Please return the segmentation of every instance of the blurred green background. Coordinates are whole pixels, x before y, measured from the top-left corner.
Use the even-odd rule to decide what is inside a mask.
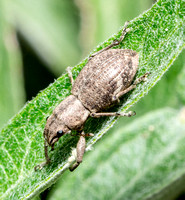
[[[19,111],[25,103],[37,95],[38,92],[46,87],[64,72],[67,66],[74,66],[91,52],[95,47],[120,29],[126,21],[131,20],[143,12],[150,8],[155,1],[151,0],[55,0],[39,0],[35,1],[27,0],[0,0],[0,96],[0,127],[2,128],[11,117]],[[184,104],[184,94],[181,89],[184,88],[183,81],[185,74],[183,67],[185,59],[185,52],[182,52],[178,59],[174,63],[175,67],[172,66],[162,79],[145,98],[140,101],[131,109],[137,111],[137,118],[142,116],[146,112],[167,106],[169,107],[178,108]],[[116,126],[104,137],[110,137],[112,133],[123,124],[130,123],[129,119],[120,119]],[[55,187],[42,193],[38,198],[47,199],[47,194],[55,190]],[[96,149],[98,151],[98,145]]]

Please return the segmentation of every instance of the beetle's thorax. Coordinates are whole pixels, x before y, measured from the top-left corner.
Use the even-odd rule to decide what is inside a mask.
[[[83,128],[83,126],[88,117],[90,113],[83,105],[74,95],[70,95],[63,101],[62,101],[56,109],[55,112],[58,113],[58,118],[64,122],[70,129],[75,130],[82,130]]]

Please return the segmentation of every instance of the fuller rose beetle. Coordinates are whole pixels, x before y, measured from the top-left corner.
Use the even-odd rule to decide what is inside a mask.
[[[71,71],[69,67],[67,69],[72,85],[71,95],[62,101],[54,110],[51,116],[47,117],[47,122],[44,131],[45,144],[44,145],[46,162],[36,166],[34,170],[40,169],[51,161],[50,160],[48,154],[48,144],[54,150],[54,144],[58,141],[60,137],[71,132],[71,130],[77,130],[80,136],[76,149],[77,156],[76,157],[76,161],[69,169],[72,171],[77,168],[82,161],[85,150],[86,142],[85,137],[94,135],[91,133],[85,133],[83,130],[84,125],[88,117],[115,116],[125,116],[130,117],[136,114],[133,112],[124,113],[110,112],[100,112],[120,101],[119,98],[136,87],[136,85],[142,81],[145,81],[147,76],[150,73],[146,73],[142,76],[133,82],[133,80],[137,71],[139,62],[139,56],[135,51],[128,49],[109,49],[121,43],[129,29],[127,28],[128,22],[124,26],[120,39],[113,41],[113,43],[90,56],[88,62],[81,71],[74,82]]]

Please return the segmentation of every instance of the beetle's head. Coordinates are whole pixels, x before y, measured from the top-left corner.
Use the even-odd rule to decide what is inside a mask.
[[[47,122],[44,130],[44,137],[48,144],[51,146],[52,150],[54,149],[54,145],[59,139],[59,138],[65,134],[69,133],[71,132],[69,128],[64,124],[62,120],[57,118],[56,116],[52,114],[51,116],[47,118]]]

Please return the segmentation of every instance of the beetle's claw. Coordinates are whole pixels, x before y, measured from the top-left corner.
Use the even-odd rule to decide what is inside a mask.
[[[45,166],[43,165],[39,164],[35,166],[34,169],[35,171],[42,170],[42,168]]]
[[[128,113],[128,117],[131,117],[136,115],[136,112],[134,111],[129,111]]]
[[[50,163],[50,159],[48,159],[48,160],[42,163],[35,166],[34,169],[35,171],[42,170],[42,168]]]

